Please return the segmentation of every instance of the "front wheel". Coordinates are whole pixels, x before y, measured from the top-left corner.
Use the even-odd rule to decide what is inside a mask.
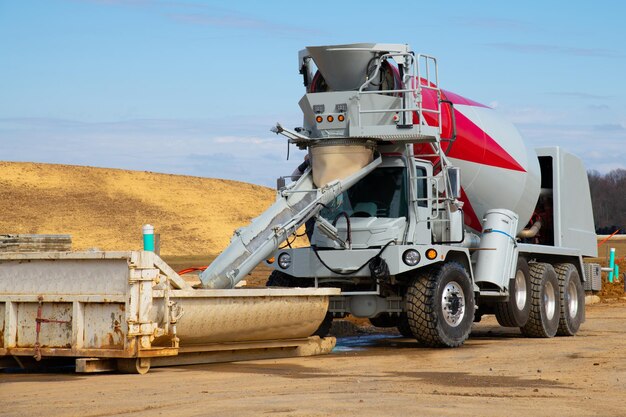
[[[458,262],[448,262],[435,266],[413,280],[407,291],[407,314],[409,326],[416,339],[424,345],[434,347],[456,347],[461,345],[469,336],[475,312],[475,304],[472,283],[465,268]]]

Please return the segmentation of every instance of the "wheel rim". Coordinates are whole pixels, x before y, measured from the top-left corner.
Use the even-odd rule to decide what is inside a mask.
[[[443,316],[446,323],[452,327],[458,326],[464,317],[465,309],[465,298],[463,290],[457,282],[450,282],[443,288],[442,303]]]
[[[572,317],[576,317],[578,309],[578,294],[576,286],[574,282],[570,280],[568,287],[567,296],[568,294],[568,301],[567,299],[568,304],[569,316]]]
[[[526,279],[523,271],[518,270],[515,277],[515,299],[516,305],[518,310],[523,310],[526,304],[527,296]]]
[[[544,298],[544,306],[546,314],[548,320],[551,320],[554,316],[555,312],[556,300],[556,295],[554,287],[551,282],[546,282],[545,286],[544,295],[543,300]]]

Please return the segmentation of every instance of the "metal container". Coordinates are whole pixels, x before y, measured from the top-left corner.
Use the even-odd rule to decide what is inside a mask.
[[[132,251],[128,252],[78,252],[10,253],[0,254],[0,355],[45,357],[56,356],[133,359],[166,357],[208,350],[207,345],[214,344],[253,342],[281,339],[303,339],[314,333],[326,315],[329,295],[337,294],[340,290],[311,288],[277,289],[261,288],[255,289],[195,290],[152,251]],[[145,367],[147,361],[142,359],[141,366]]]

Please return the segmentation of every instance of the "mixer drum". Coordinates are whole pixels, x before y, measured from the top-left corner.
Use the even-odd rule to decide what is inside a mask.
[[[482,220],[487,210],[498,208],[511,210],[519,215],[518,232],[523,229],[532,216],[539,196],[541,184],[541,175],[538,159],[534,151],[526,146],[517,128],[511,123],[503,119],[491,108],[442,89],[442,99],[453,102],[456,125],[456,140],[452,143],[444,141],[442,146],[452,163],[461,168],[462,199],[466,226],[475,231],[481,231]],[[442,104],[442,138],[449,138],[453,135],[450,105]],[[433,90],[424,90],[424,108],[435,108],[437,98]],[[416,155],[433,153],[429,145],[418,144],[414,146]],[[431,125],[438,125],[438,120],[428,113],[424,113],[426,121]],[[416,115],[414,122],[418,121]]]

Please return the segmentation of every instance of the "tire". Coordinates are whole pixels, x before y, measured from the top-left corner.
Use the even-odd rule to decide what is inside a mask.
[[[370,323],[375,327],[386,328],[397,327],[399,320],[399,315],[391,315],[388,313],[382,313],[375,317],[369,318]]]
[[[529,317],[527,323],[520,328],[522,332],[526,337],[545,338],[549,338],[555,336],[559,327],[560,313],[560,307],[559,284],[556,273],[552,265],[545,263],[532,263],[530,266],[531,288],[531,305]]]
[[[407,313],[403,312],[404,313],[401,313],[396,327],[400,334],[406,338],[416,339],[415,338],[415,336],[412,331],[409,325]]]
[[[475,314],[475,303],[472,283],[465,268],[458,262],[448,262],[435,266],[413,280],[407,291],[407,314],[409,327],[415,338],[422,344],[432,347],[456,347],[462,345],[469,335]]]
[[[129,374],[146,374],[150,369],[150,358],[132,358],[128,359],[117,359],[117,368],[119,372]]]
[[[561,306],[560,311],[560,317],[557,335],[562,336],[574,336],[578,331],[585,317],[585,295],[578,271],[574,265],[570,263],[562,263],[554,266],[559,282],[560,302]]]
[[[504,327],[523,327],[527,322],[529,317],[531,305],[531,291],[530,272],[528,264],[524,258],[520,257],[518,259],[515,277],[509,281],[509,300],[506,302],[495,303],[495,313],[498,323]]]
[[[294,281],[294,277],[278,270],[274,270],[270,275],[266,283],[266,287],[293,287]]]

